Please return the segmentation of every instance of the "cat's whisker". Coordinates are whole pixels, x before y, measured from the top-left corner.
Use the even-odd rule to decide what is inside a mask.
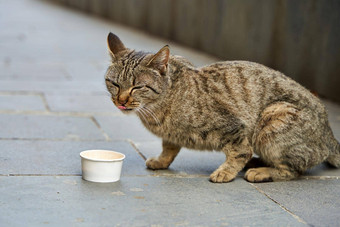
[[[148,120],[147,122],[147,120],[145,114],[146,116],[145,112],[144,112],[142,107],[138,107],[137,109],[136,107],[136,112],[139,113],[139,114],[150,127]]]
[[[159,120],[155,114],[151,109],[144,106],[143,109],[149,113],[151,117],[155,120],[158,125],[162,125],[161,124]]]

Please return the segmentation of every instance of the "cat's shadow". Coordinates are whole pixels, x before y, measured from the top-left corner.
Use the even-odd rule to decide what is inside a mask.
[[[319,177],[324,176],[328,176],[332,177],[339,176],[340,178],[340,169],[334,167],[327,163],[322,163],[306,171],[302,176],[315,176]]]
[[[202,176],[209,177],[210,175],[218,166],[211,165],[207,166],[203,166],[183,165],[180,163],[173,162],[175,163],[167,169],[157,170],[146,169],[150,174],[156,176],[184,176],[182,177],[189,176]],[[327,163],[322,163],[308,170],[303,174],[302,173],[301,178],[312,177],[340,177],[340,169],[336,168],[332,166]],[[237,177],[243,177],[248,169],[251,168],[261,167],[265,167],[266,165],[256,158],[251,160],[243,170],[239,172]],[[184,160],[180,162],[186,162]]]

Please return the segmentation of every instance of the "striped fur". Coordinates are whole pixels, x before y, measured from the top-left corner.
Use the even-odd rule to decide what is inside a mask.
[[[125,48],[119,39],[111,33],[108,40],[112,61],[106,74],[106,84],[114,103],[125,113],[136,113],[146,128],[163,140],[163,150],[160,156],[147,159],[146,166],[151,169],[161,169],[168,168],[182,147],[200,150],[210,150],[221,151],[226,154],[226,160],[210,177],[211,182],[228,182],[234,179],[239,171],[243,169],[254,153],[265,163],[266,167],[249,169],[245,176],[246,180],[253,182],[276,181],[293,179],[309,168],[326,160],[334,166],[340,167],[340,147],[329,126],[327,114],[320,100],[299,84],[281,73],[256,63],[240,61],[219,62],[208,66],[197,68],[182,57],[169,55],[169,49],[167,45],[155,54],[138,52]]]

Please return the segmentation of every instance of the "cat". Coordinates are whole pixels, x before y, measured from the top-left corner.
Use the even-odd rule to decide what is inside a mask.
[[[335,138],[330,128],[326,111],[320,100],[301,85],[279,72],[259,64],[245,61],[228,61],[215,63],[204,67],[197,68],[183,57],[170,55],[170,48],[166,45],[154,54],[128,49],[116,35],[110,32],[107,38],[109,51],[112,61],[106,73],[105,78],[107,88],[112,97],[113,103],[124,113],[135,113],[147,129],[162,139],[163,152],[157,157],[147,158],[146,163],[147,168],[155,170],[168,168],[182,147],[199,150],[212,150],[224,152],[226,156],[226,161],[210,175],[210,181],[219,183],[232,181],[252,158],[255,153],[265,165],[261,167],[248,169],[245,175],[245,179],[250,182],[286,181],[296,178],[309,168],[325,161],[338,168],[340,167],[340,144]]]

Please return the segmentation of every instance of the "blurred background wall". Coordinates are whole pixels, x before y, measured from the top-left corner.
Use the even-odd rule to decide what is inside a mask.
[[[219,57],[224,60],[247,60],[261,63],[280,71],[291,77],[321,96],[340,102],[340,0],[215,0],[54,0],[79,9],[111,19],[116,22],[131,26],[178,42],[206,52]]]

